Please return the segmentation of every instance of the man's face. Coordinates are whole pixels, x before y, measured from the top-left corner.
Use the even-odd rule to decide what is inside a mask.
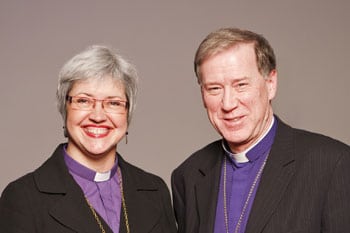
[[[277,83],[277,74],[275,70],[265,77],[258,71],[254,48],[254,44],[240,44],[206,59],[200,67],[202,99],[206,108],[209,119],[214,127],[227,141],[232,151],[237,153],[243,151],[256,142],[262,134],[266,131],[270,124],[273,116],[272,108],[270,102],[274,97],[276,93]]]

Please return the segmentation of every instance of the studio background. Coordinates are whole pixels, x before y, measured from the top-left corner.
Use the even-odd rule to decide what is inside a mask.
[[[263,1],[255,0],[207,1],[202,0],[184,1],[96,1],[88,0],[66,1],[33,1],[0,0],[0,69],[1,73],[0,96],[0,157],[0,192],[11,181],[36,168],[48,158],[59,143],[64,142],[61,118],[56,108],[55,97],[58,73],[64,63],[74,55],[93,43],[111,46],[136,66],[140,77],[137,107],[129,130],[128,145],[123,139],[118,146],[118,150],[126,160],[146,170],[161,176],[169,185],[171,171],[193,152],[219,137],[208,121],[193,70],[193,58],[198,45],[208,33],[221,27],[231,26],[249,29],[262,34],[269,40],[277,55],[279,86],[277,96],[273,102],[275,112],[285,121],[295,127],[302,128],[328,135],[350,144],[349,72],[350,62],[350,0],[296,0],[292,1],[270,0]]]

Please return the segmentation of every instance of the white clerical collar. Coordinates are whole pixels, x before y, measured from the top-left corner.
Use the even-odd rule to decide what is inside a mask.
[[[97,182],[101,182],[109,180],[111,177],[111,171],[109,171],[102,173],[96,172],[95,174],[94,181]]]
[[[64,148],[65,153],[64,154],[64,159],[69,171],[70,172],[75,174],[87,180],[97,182],[102,182],[110,180],[116,173],[118,166],[118,156],[116,156],[116,160],[111,170],[104,172],[100,173],[93,170],[87,167],[75,160],[70,156],[68,154]]]
[[[273,117],[269,127],[259,139],[253,144],[245,150],[243,152],[237,153],[232,153],[228,147],[227,149],[224,141],[226,140],[222,140],[222,144],[223,148],[228,155],[238,163],[244,163],[249,162],[249,160],[246,154],[249,151],[257,145],[268,133],[271,129],[275,121],[275,117]]]
[[[230,153],[230,154],[237,163],[244,163],[249,162],[249,160],[247,156],[246,155],[246,150],[245,152],[237,153]]]

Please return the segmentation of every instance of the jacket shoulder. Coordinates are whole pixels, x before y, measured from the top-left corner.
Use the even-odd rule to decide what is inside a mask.
[[[209,144],[194,152],[173,171],[173,174],[180,174],[190,172],[195,170],[197,170],[193,168],[208,168],[214,166],[220,159],[220,155],[224,153],[224,152],[221,145],[222,140],[220,139]]]
[[[16,193],[19,195],[23,195],[24,191],[27,190],[31,190],[33,189],[35,185],[33,177],[33,172],[30,172],[20,177],[15,180],[10,182],[5,188],[2,193],[2,198],[9,194],[9,197],[15,198],[12,196]]]
[[[12,225],[21,222],[27,229],[31,228],[31,219],[27,216],[33,216],[36,214],[37,206],[40,206],[40,202],[35,202],[30,201],[36,198],[32,196],[37,193],[33,177],[33,173],[31,172],[11,182],[6,186],[1,195],[0,200],[0,229],[11,229]],[[16,215],[16,219],[12,218]]]
[[[162,186],[166,186],[166,185],[164,181],[161,177],[157,175],[140,168],[122,159],[120,164],[122,171],[122,175],[123,177],[123,173],[129,181],[127,182],[132,182],[132,183],[147,187],[149,187],[160,188],[158,187],[165,188]]]
[[[300,145],[303,150],[311,152],[316,150],[325,153],[330,153],[334,154],[334,152],[338,153],[342,153],[349,154],[350,156],[350,146],[334,138],[318,133],[300,129],[294,129],[295,139],[297,145]]]
[[[288,144],[296,148],[297,152],[304,154],[310,154],[308,153],[315,154],[343,154],[341,153],[349,154],[350,146],[334,138],[324,135],[320,133],[314,132],[308,130],[296,128],[290,126],[285,123],[278,118],[278,126],[275,141],[275,143],[281,143],[284,145],[287,143],[284,141],[289,141]]]

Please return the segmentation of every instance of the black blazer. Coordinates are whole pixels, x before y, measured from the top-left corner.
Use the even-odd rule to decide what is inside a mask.
[[[331,138],[301,130],[294,129],[285,124],[278,119],[278,126],[276,136],[256,194],[248,221],[245,233],[349,233],[350,229],[350,147]],[[224,153],[220,140],[210,144],[192,155],[172,173],[172,186],[175,215],[178,223],[179,233],[209,233],[213,232],[215,222],[216,204],[218,195],[221,166]]]
[[[0,201],[0,232],[3,233],[61,233],[66,232],[97,233],[101,231],[86,202],[82,191],[79,186],[74,180],[68,171],[63,158],[63,145],[60,145],[49,159],[40,167],[35,171],[9,184],[3,192]],[[173,216],[169,191],[166,185],[162,179],[154,175],[145,172],[126,162],[119,156],[119,163],[123,177],[123,184],[131,233],[145,232],[156,233],[162,233],[167,232],[172,233],[176,232],[175,220]],[[120,232],[126,232],[124,216],[121,209],[121,216]],[[106,223],[100,218],[103,222],[104,227],[107,233],[112,232]]]

